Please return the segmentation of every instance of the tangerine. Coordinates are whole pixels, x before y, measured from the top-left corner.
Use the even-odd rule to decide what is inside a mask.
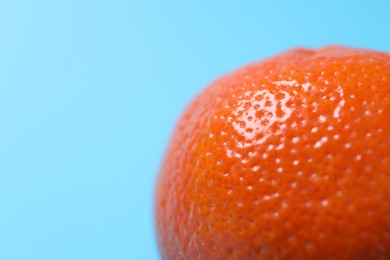
[[[158,244],[162,259],[390,259],[390,55],[381,52],[336,46],[330,46],[317,50],[295,49],[269,59],[246,66],[215,81],[196,97],[179,120],[168,148],[157,181],[155,196],[155,218]]]

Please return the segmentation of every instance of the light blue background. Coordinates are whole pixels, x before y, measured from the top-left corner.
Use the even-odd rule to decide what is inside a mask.
[[[0,1],[0,260],[158,259],[153,228],[152,204],[154,180],[171,130],[180,112],[190,99],[213,79],[244,64],[266,57],[295,46],[317,47],[332,43],[390,51],[390,1],[205,1],[160,1],[154,0],[125,1],[69,0],[65,1],[25,0]]]

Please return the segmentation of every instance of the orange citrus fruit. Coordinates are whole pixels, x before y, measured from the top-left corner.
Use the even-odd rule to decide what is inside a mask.
[[[164,159],[157,181],[155,196],[155,218],[159,250],[163,259],[390,259],[390,55],[385,53],[344,47],[330,46],[318,50],[296,49],[258,63],[251,64],[217,80],[196,97],[179,120]]]

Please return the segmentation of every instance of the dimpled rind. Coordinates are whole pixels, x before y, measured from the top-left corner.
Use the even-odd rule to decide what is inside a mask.
[[[162,164],[155,191],[155,216],[158,244],[162,259],[390,259],[390,57],[387,53],[333,46],[317,50],[295,49],[270,59],[247,66],[217,80],[196,97],[179,120]]]

